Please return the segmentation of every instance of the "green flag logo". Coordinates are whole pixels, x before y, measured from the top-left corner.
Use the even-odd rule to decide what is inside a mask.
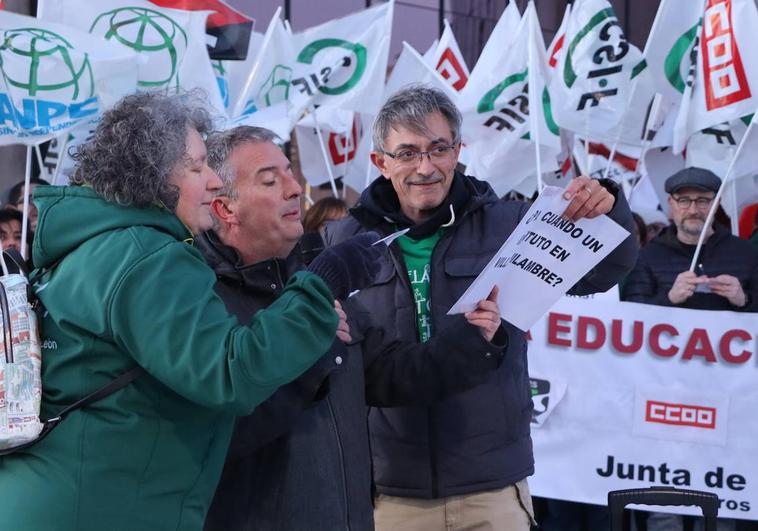
[[[664,67],[665,75],[670,84],[679,92],[683,94],[685,87],[685,81],[682,76],[681,66],[687,59],[687,64],[684,66],[689,66],[689,52],[695,40],[700,22],[698,22],[678,38],[667,55],[664,61]]]
[[[326,83],[318,86],[318,90],[325,95],[335,96],[343,94],[357,85],[365,71],[367,64],[367,51],[366,47],[359,43],[353,43],[345,40],[334,38],[327,38],[317,40],[304,47],[297,57],[297,61],[304,64],[312,64],[316,55],[331,48],[341,48],[351,53],[343,59],[342,67],[350,67],[354,62],[354,68],[351,75],[341,85],[334,87],[330,86]]]
[[[61,91],[66,99],[77,101],[89,98],[94,95],[94,81],[91,65],[87,54],[72,53],[74,47],[60,35],[48,30],[37,28],[19,28],[3,32],[0,47],[0,68],[6,84],[26,91],[30,97],[37,97],[47,93],[46,97],[54,96],[61,97]],[[56,92],[55,96],[49,92]]]
[[[150,9],[138,7],[124,7],[103,13],[96,18],[90,28],[89,32],[120,43],[140,54],[149,56],[151,67],[148,73],[140,72],[138,86],[153,88],[178,88],[180,83],[178,72],[179,59],[183,56],[188,44],[187,34],[178,23],[160,12]]]

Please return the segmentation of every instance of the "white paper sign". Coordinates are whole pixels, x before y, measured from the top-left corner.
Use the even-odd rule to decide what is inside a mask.
[[[448,315],[472,311],[479,301],[486,298],[495,284],[499,287],[498,303],[502,318],[524,331],[528,330],[553,304],[629,235],[627,231],[606,216],[572,222],[560,217],[569,202],[562,197],[563,189],[556,187],[546,187],[516,228],[487,266],[450,310]]]

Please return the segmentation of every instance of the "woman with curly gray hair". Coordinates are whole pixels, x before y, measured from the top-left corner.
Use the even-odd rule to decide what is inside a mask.
[[[222,466],[236,415],[247,414],[281,385],[296,378],[325,353],[335,337],[339,320],[328,285],[312,273],[298,272],[275,303],[241,326],[212,291],[216,278],[192,244],[192,236],[211,227],[210,200],[222,183],[207,164],[203,135],[211,129],[210,117],[202,108],[177,96],[144,93],[126,97],[103,116],[92,140],[77,152],[74,186],[36,188],[35,201],[39,209],[39,223],[33,249],[35,266],[49,269],[36,289],[47,311],[41,325],[43,340],[43,379],[42,418],[52,418],[70,404],[139,366],[146,371],[131,383],[103,399],[75,411],[36,445],[0,458],[0,528],[24,530],[91,530],[201,529]]]

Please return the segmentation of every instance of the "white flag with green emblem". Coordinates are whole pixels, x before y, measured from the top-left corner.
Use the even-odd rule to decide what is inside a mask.
[[[295,52],[295,61],[291,66],[293,70],[291,82],[293,106],[303,109],[316,105],[325,108],[339,108],[359,112],[376,113],[381,105],[389,50],[394,2],[386,3],[328,22],[293,35],[292,39]]]
[[[555,120],[562,127],[591,138],[606,138],[613,135],[614,129],[618,127],[626,110],[632,79],[644,69],[641,52],[627,41],[611,5],[605,0],[576,0],[571,10],[563,46],[558,54],[557,71],[552,79],[550,87],[554,102]]]
[[[509,47],[500,47],[500,56],[495,55],[494,48],[488,45],[491,51],[480,58],[460,96],[460,106],[463,116],[463,140],[471,151],[478,177],[488,181],[499,195],[509,191],[526,178],[536,176],[535,136],[539,136],[541,170],[545,172],[557,169],[556,156],[560,150],[560,141],[550,108],[550,97],[546,84],[547,68],[544,45],[532,3],[530,3],[515,32],[510,35],[511,43]],[[532,67],[534,71],[530,76],[530,46],[532,49]],[[532,129],[539,124],[539,134]]]
[[[301,111],[293,109],[291,99],[292,91],[291,82],[293,69],[294,55],[291,38],[279,16],[280,8],[273,15],[248,71],[243,75],[237,74],[230,79],[230,89],[235,95],[230,103],[230,115],[233,125],[248,125],[266,127],[274,131],[284,140],[289,140],[290,131],[299,118]]]
[[[205,27],[208,11],[186,11],[163,8],[142,0],[39,0],[38,17],[42,20],[62,23],[86,32],[105,41],[137,53],[139,58],[138,79],[138,89],[144,90],[185,91],[199,88],[206,94],[210,107],[221,116],[225,115],[225,108],[207,50]]]
[[[0,69],[3,75],[0,84],[0,145],[17,143],[36,144],[62,134],[78,126],[92,126],[98,119],[101,113],[123,96],[135,90],[137,78],[137,55],[118,46],[106,43],[72,27],[43,21],[2,10],[0,14]]]

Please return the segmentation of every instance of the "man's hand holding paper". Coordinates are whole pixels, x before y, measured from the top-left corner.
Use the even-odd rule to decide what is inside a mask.
[[[472,311],[479,300],[484,299],[495,285],[499,287],[498,303],[503,318],[521,329],[526,330],[575,284],[628,236],[629,232],[604,215],[612,210],[615,202],[614,196],[597,181],[582,176],[575,179],[564,190],[554,187],[546,187],[513,232],[483,271],[451,309],[450,314]]]

